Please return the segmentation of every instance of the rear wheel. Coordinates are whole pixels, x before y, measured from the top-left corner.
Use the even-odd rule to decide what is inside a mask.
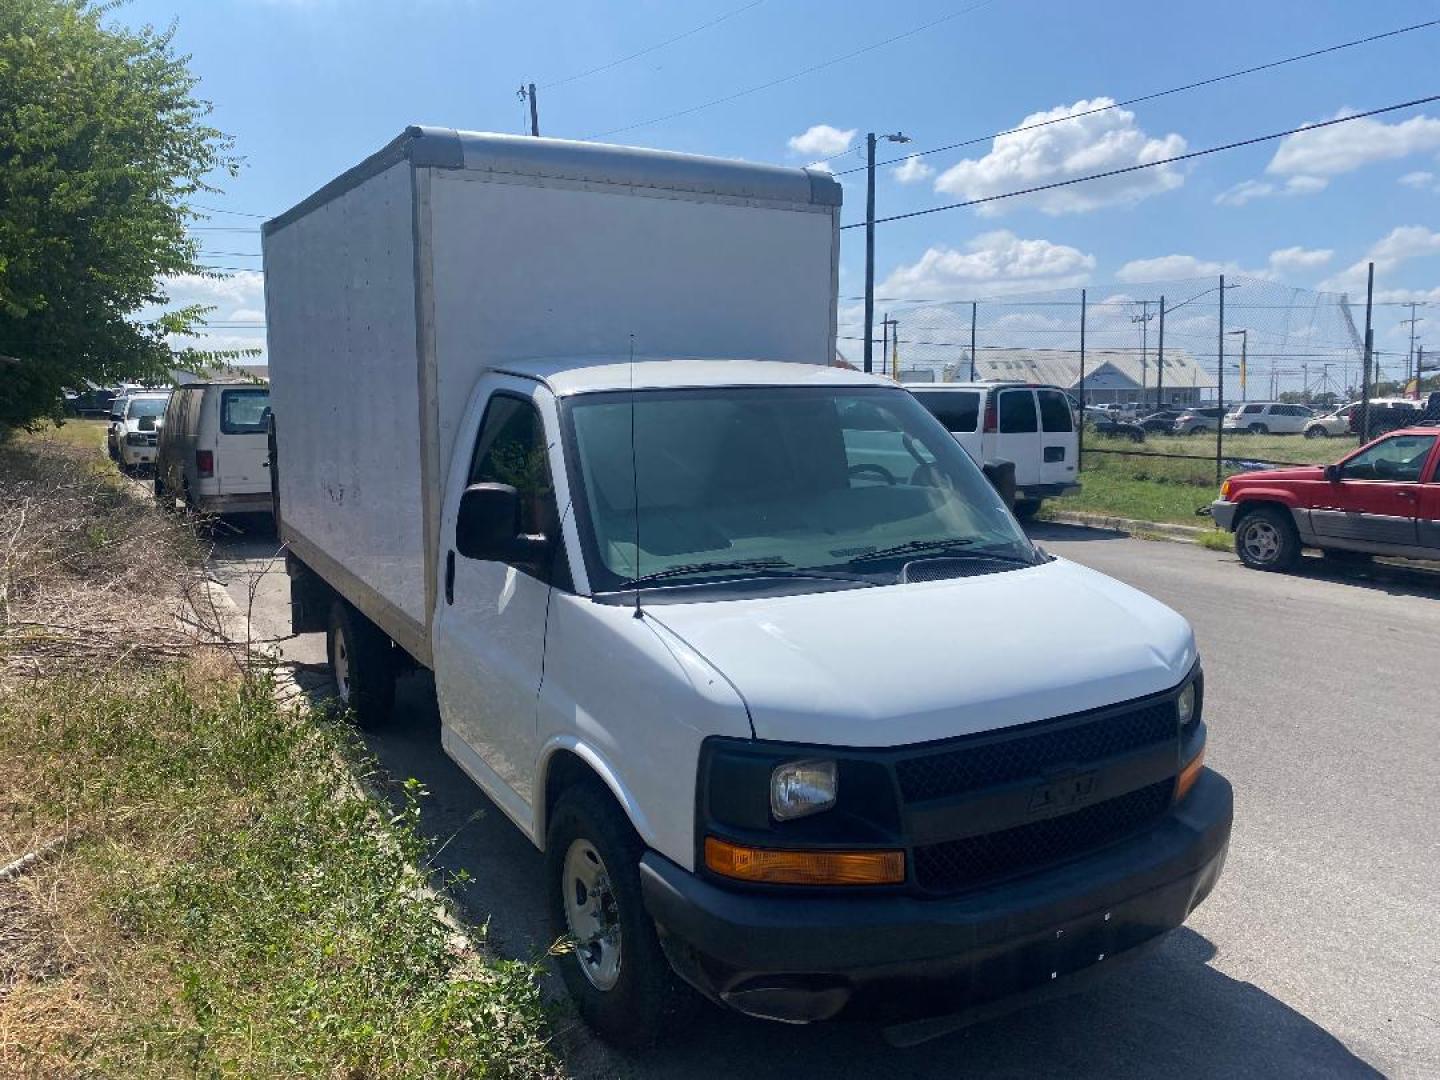
[[[327,633],[327,654],[336,685],[336,699],[352,713],[358,726],[365,730],[382,726],[388,720],[393,706],[395,689],[395,668],[392,645],[388,636],[345,600],[336,599],[331,608]]]
[[[1299,537],[1288,511],[1272,506],[1263,506],[1243,516],[1235,531],[1235,551],[1245,565],[1258,570],[1282,572],[1292,570],[1300,554]]]
[[[1328,432],[1323,426],[1318,425],[1306,428],[1304,432],[1305,438],[1310,439],[1324,438],[1328,437]]]
[[[545,875],[553,933],[572,945],[558,956],[561,974],[581,1016],[604,1040],[627,1048],[653,1045],[695,999],[672,970],[659,943],[656,928],[643,904],[638,868],[644,845],[613,798],[596,782],[585,782],[564,792],[555,805],[547,831]]]
[[[1257,435],[1263,435],[1268,434],[1268,427],[1262,423],[1251,423],[1248,428],[1249,433]]]

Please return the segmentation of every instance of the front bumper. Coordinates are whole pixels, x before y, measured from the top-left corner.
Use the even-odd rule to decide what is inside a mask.
[[[1217,499],[1210,505],[1210,514],[1216,525],[1220,529],[1233,532],[1233,526],[1238,506],[1235,502]]]
[[[1179,925],[1212,889],[1223,867],[1231,831],[1232,791],[1225,778],[1206,769],[1186,799],[1152,827],[1120,843],[1048,870],[946,899],[931,900],[899,895],[779,894],[734,890],[706,882],[652,851],[641,862],[641,887],[668,957],[679,974],[711,998],[751,1014],[791,1022],[809,1022],[843,1014],[893,1021],[964,1013],[1025,992],[1047,989],[1054,982],[1153,940]]]

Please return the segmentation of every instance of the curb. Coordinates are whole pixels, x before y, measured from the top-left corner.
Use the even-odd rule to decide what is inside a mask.
[[[1157,536],[1181,542],[1197,542],[1199,537],[1214,530],[1196,526],[1154,522],[1108,515],[1069,511],[1061,511],[1041,519],[1041,521],[1093,528],[1101,528],[1133,535]]]

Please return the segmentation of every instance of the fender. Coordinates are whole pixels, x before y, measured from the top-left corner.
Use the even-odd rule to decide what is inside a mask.
[[[655,847],[655,831],[649,819],[616,770],[603,754],[573,734],[562,734],[554,737],[541,748],[532,803],[531,839],[543,852],[548,824],[547,818],[548,810],[545,795],[551,766],[557,753],[563,750],[575,754],[600,778],[623,809],[638,834],[647,847]]]
[[[1264,502],[1278,503],[1291,510],[1302,509],[1299,500],[1294,492],[1283,488],[1258,487],[1246,487],[1234,492],[1230,498],[1243,507],[1245,503]]]

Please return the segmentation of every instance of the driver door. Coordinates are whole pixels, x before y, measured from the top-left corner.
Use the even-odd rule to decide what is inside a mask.
[[[1417,542],[1417,519],[1421,489],[1420,480],[1437,439],[1435,434],[1404,434],[1388,436],[1342,461],[1338,481],[1323,482],[1311,510],[1311,525],[1317,536],[1390,545],[1414,546]]]
[[[459,498],[469,483],[498,482],[513,485],[521,495],[521,530],[548,535],[559,542],[559,518],[549,462],[550,447],[556,443],[553,397],[529,380],[499,377],[487,380],[489,395],[472,405],[461,428],[441,522],[439,573],[432,637],[432,657],[446,749],[514,820],[529,827],[537,748],[537,703],[543,672],[546,620],[554,566],[541,574],[506,563],[468,559],[456,551],[455,534]],[[457,450],[469,446],[468,460]]]

